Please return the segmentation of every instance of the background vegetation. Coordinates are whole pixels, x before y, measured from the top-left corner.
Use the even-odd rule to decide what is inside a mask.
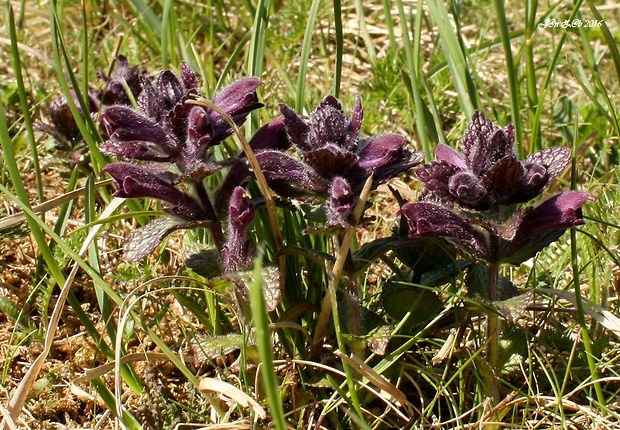
[[[620,279],[618,244],[619,158],[620,6],[614,2],[530,0],[518,6],[496,1],[276,1],[88,0],[82,1],[8,1],[2,13],[0,45],[0,139],[3,147],[0,168],[0,274],[1,398],[7,426],[30,428],[112,428],[119,416],[127,428],[245,428],[252,425],[281,428],[459,428],[502,425],[517,428],[613,428],[618,426],[618,298]],[[302,233],[308,221],[293,212],[279,211],[284,242],[314,252],[289,257],[285,297],[278,309],[266,314],[260,302],[261,270],[251,274],[253,326],[242,322],[238,307],[224,286],[185,267],[188,249],[209,243],[201,230],[174,234],[156,254],[136,264],[120,260],[123,237],[161,209],[155,202],[111,199],[112,187],[98,172],[110,161],[97,150],[101,139],[96,121],[71,107],[83,138],[64,146],[40,130],[40,122],[50,124],[49,108],[53,100],[74,90],[84,98],[90,87],[102,88],[99,72],[109,74],[119,53],[152,73],[188,62],[201,76],[204,93],[210,96],[240,76],[259,76],[264,83],[258,94],[265,106],[247,122],[246,136],[278,115],[278,102],[309,113],[327,93],[338,96],[349,113],[359,95],[365,108],[363,135],[400,132],[430,160],[438,141],[456,147],[475,108],[502,126],[514,122],[520,156],[551,146],[573,147],[573,166],[547,194],[568,188],[584,189],[597,198],[583,209],[588,222],[525,264],[503,271],[522,293],[532,291],[531,301],[514,302],[502,344],[501,401],[493,405],[485,388],[485,305],[460,276],[394,296],[411,305],[401,315],[386,311],[390,277],[406,271],[407,257],[389,255],[372,263],[358,276],[359,300],[374,319],[366,332],[343,340],[360,361],[338,352],[333,332],[326,335],[335,350],[313,354],[310,347],[331,273],[320,258],[337,255],[337,246],[328,236]],[[354,248],[391,233],[399,204],[394,194],[384,187],[370,196],[372,219],[357,229]],[[405,201],[413,201],[421,191],[413,173],[389,183]],[[255,233],[269,256],[271,236],[259,219]],[[349,333],[336,321],[337,332]]]

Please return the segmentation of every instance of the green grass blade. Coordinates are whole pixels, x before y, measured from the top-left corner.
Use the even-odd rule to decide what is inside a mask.
[[[27,131],[27,135],[34,167],[39,202],[42,202],[44,198],[43,191],[43,186],[41,169],[38,152],[34,136],[33,123],[30,111],[30,105],[28,102],[27,93],[24,82],[21,66],[21,61],[18,46],[17,47],[18,39],[14,19],[13,8],[8,6],[8,20],[9,34],[11,46],[11,63],[14,70],[18,90],[19,98],[22,109],[22,113]]]
[[[297,79],[297,85],[295,101],[295,110],[298,112],[303,112],[305,105],[305,90],[306,80],[308,61],[312,44],[312,38],[319,7],[321,0],[313,0],[306,23],[306,27],[299,60],[299,69]]]
[[[442,46],[444,50],[453,81],[463,113],[466,117],[470,118],[473,114],[475,107],[479,105],[478,97],[472,85],[473,80],[468,69],[465,55],[462,49],[454,29],[451,23],[452,21],[443,1],[433,0],[426,1],[433,21],[438,28]]]
[[[608,48],[616,70],[616,76],[620,79],[620,51],[618,47],[617,36],[614,38],[606,22],[601,15],[596,6],[591,0],[586,0],[587,3],[594,17],[600,24],[600,28],[602,32]]]
[[[54,63],[59,83],[63,93],[66,97],[69,108],[82,135],[88,146],[94,171],[97,175],[106,164],[107,164],[103,155],[99,150],[98,143],[101,139],[98,132],[98,128],[89,114],[82,115],[81,112],[89,112],[88,105],[85,98],[89,94],[82,94],[76,77],[72,70],[71,60],[59,26],[59,20],[57,12],[57,5],[56,0],[51,0],[50,7],[51,41],[52,43]],[[71,90],[72,88],[78,101],[81,111],[77,107],[72,96]],[[71,86],[65,77],[65,71],[70,80]],[[63,68],[63,62],[66,66],[66,69]]]
[[[527,42],[533,40],[534,34],[536,30],[536,14],[538,6],[538,0],[527,0],[526,5],[525,50],[525,59],[526,71],[525,76],[527,89],[528,105],[530,120],[531,123],[534,116],[539,102],[537,88],[537,81],[534,52],[534,44]],[[542,149],[538,142],[532,141],[527,149],[528,152],[536,152]],[[538,129],[535,134],[540,135],[540,123],[536,122]]]
[[[270,321],[266,309],[265,301],[263,293],[263,284],[261,259],[257,258],[254,266],[253,275],[253,282],[249,285],[250,293],[250,301],[253,318],[253,322],[256,332],[256,340],[261,362],[261,373],[266,393],[267,400],[269,404],[274,427],[279,430],[286,430],[287,426],[282,405],[282,400],[280,390],[280,385],[275,370],[273,348],[273,342],[269,325]]]
[[[342,77],[343,58],[344,48],[343,24],[342,21],[342,7],[341,0],[333,0],[335,39],[335,53],[334,76],[334,80],[332,92],[335,97],[338,98],[340,94],[340,89]]]
[[[169,69],[170,67],[169,53],[170,53],[169,39],[172,34],[172,20],[173,20],[171,7],[172,7],[173,0],[165,0],[162,19],[161,32],[160,38],[161,38],[162,66],[163,69]]]
[[[532,133],[531,140],[533,148],[543,147],[538,142],[540,138],[539,135],[543,109],[545,105],[543,101],[552,79],[556,72],[556,68],[560,59],[563,47],[567,38],[567,33],[563,32],[558,41],[543,83],[539,92],[539,102],[532,121],[531,130]],[[571,14],[568,19],[572,21],[576,15],[583,0],[577,0],[574,6]]]
[[[506,71],[510,90],[511,110],[511,121],[514,125],[516,142],[517,146],[516,151],[522,159],[525,153],[523,137],[524,137],[522,120],[520,110],[521,107],[519,85],[516,66],[513,58],[509,31],[504,4],[504,0],[494,0],[495,11],[505,55]]]
[[[431,148],[427,133],[426,121],[424,113],[424,108],[419,83],[419,70],[415,65],[419,63],[416,54],[420,49],[412,47],[412,42],[409,36],[410,32],[407,24],[408,18],[405,12],[402,1],[397,0],[396,4],[398,9],[404,48],[406,58],[407,70],[406,74],[403,79],[413,101],[414,109],[413,115],[417,132],[418,139],[427,159],[430,160],[431,156]],[[416,14],[416,35],[421,31],[421,18]],[[421,9],[420,3],[418,9],[418,14]]]
[[[155,42],[160,40],[158,36],[161,35],[162,29],[162,23],[153,10],[142,0],[129,0],[129,3],[135,11],[138,18],[137,22],[149,41],[148,45],[152,49],[156,47],[162,48],[160,44]]]
[[[250,48],[248,54],[248,72],[250,76],[262,77],[265,53],[265,46],[266,32],[269,21],[270,0],[259,0],[255,10],[253,27],[251,37]],[[259,113],[255,111],[250,114],[250,120],[246,122],[246,132],[249,137],[259,128]],[[252,6],[248,6],[250,10]]]
[[[597,399],[602,413],[607,413],[606,408],[606,400],[602,390],[601,384],[598,382],[599,374],[596,362],[597,357],[594,355],[591,335],[587,323],[583,302],[580,279],[581,270],[579,266],[579,254],[577,237],[577,233],[575,229],[570,229],[570,246],[571,264],[573,279],[573,286],[575,294],[577,313],[578,311],[577,319],[581,327],[581,334],[585,351],[587,356],[587,360]],[[577,141],[576,137],[573,141],[571,168],[571,189],[577,189],[577,179],[578,175],[576,158],[577,150]],[[575,136],[578,136],[578,117],[575,120]]]

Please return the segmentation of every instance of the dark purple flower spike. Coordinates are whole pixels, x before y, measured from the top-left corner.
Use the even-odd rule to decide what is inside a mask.
[[[230,261],[230,266],[241,267],[247,263],[243,251],[248,251],[240,237],[248,232],[232,221],[228,223],[228,245],[221,227],[223,221],[232,217],[230,210],[241,216],[248,211],[238,211],[243,202],[243,190],[237,187],[243,183],[250,172],[243,157],[217,161],[210,149],[232,134],[232,129],[218,112],[189,102],[199,96],[199,77],[183,62],[179,76],[169,70],[161,72],[154,81],[144,80],[137,102],[140,109],[119,105],[108,107],[100,118],[108,138],[101,146],[103,153],[141,162],[133,164],[123,162],[110,164],[103,171],[113,176],[117,189],[115,196],[129,198],[151,197],[168,203],[166,209],[172,216],[153,221],[131,237],[131,245],[126,248],[126,256],[135,260],[147,254],[172,230],[200,225],[208,227],[223,264]],[[227,86],[215,96],[213,103],[241,126],[250,112],[261,107],[256,92],[260,82],[257,78],[243,78]],[[207,190],[203,179],[226,166],[230,166],[229,175],[218,190]],[[270,143],[262,141],[256,143],[263,148],[269,148]],[[261,139],[267,140],[269,133],[264,132]],[[122,61],[118,67],[127,67]],[[129,73],[126,69],[118,73]]]
[[[409,237],[443,237],[456,245],[472,258],[492,263],[520,264],[560,237],[567,229],[583,223],[581,208],[590,197],[584,192],[567,192],[548,199],[536,207],[526,207],[501,224],[494,215],[506,213],[498,210],[501,205],[513,207],[518,203],[524,203],[539,195],[568,165],[571,152],[568,148],[549,148],[531,155],[523,162],[518,161],[514,152],[514,134],[512,126],[502,129],[494,125],[477,110],[462,142],[462,154],[441,143],[436,150],[436,160],[418,169],[417,173],[428,190],[441,199],[456,206],[453,211],[437,203],[423,202],[405,204],[400,212],[407,222]],[[483,211],[478,213],[457,211],[459,206],[463,209]]]
[[[37,124],[37,129],[53,136],[59,143],[71,146],[75,144],[82,136],[75,119],[71,111],[67,98],[62,94],[52,102],[48,110],[51,122],[51,125],[40,123]],[[99,110],[100,106],[99,100],[99,94],[94,90],[89,90],[85,102],[87,103],[88,115],[94,116]],[[84,115],[75,91],[71,90],[72,99],[79,112]]]
[[[249,229],[254,217],[254,209],[243,188],[237,187],[233,192],[230,199],[228,213],[227,241],[224,246],[222,258],[225,270],[230,273],[247,270],[251,267],[254,255],[251,251],[248,235]]]
[[[139,160],[173,162],[179,174],[179,181],[188,179],[199,180],[220,169],[214,163],[208,149],[220,143],[233,133],[228,125],[215,111],[199,106],[186,103],[198,95],[198,78],[186,63],[182,63],[181,78],[168,70],[161,73],[154,83],[146,83],[138,101],[142,113],[126,106],[113,106],[106,109],[101,118],[109,139],[100,146],[103,152],[110,155]],[[214,103],[231,116],[238,125],[242,124],[249,113],[263,105],[258,102],[256,91],[261,82],[256,78],[242,78],[223,89],[214,99]]]
[[[128,59],[122,55],[118,55],[116,66],[111,76],[106,76],[103,72],[99,72],[99,76],[106,84],[101,95],[101,102],[106,105],[120,104],[129,105],[131,100],[125,89],[125,84],[129,90],[134,100],[138,98],[142,90],[143,83],[149,79],[149,75],[147,71],[141,68],[130,66]]]
[[[549,148],[529,156],[524,162],[518,161],[514,149],[514,131],[511,125],[504,129],[494,126],[480,111],[476,111],[461,144],[462,151],[459,153],[444,144],[439,144],[436,150],[436,160],[418,169],[416,173],[427,189],[439,197],[468,209],[481,210],[497,209],[498,205],[512,205],[526,202],[539,195],[568,165],[571,151],[567,148]]]
[[[279,150],[266,150],[257,152],[257,159],[270,186],[275,191],[285,197],[324,199],[328,224],[347,224],[347,219],[367,178],[373,176],[372,189],[414,166],[422,161],[422,154],[410,150],[404,137],[392,134],[363,139],[359,137],[363,116],[362,102],[358,99],[350,117],[346,116],[339,101],[332,96],[326,96],[309,118],[297,115],[292,109],[285,105],[279,105],[283,118],[283,125],[289,140],[300,151],[301,159]]]

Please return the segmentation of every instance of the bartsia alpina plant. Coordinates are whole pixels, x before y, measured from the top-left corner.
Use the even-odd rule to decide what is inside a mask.
[[[155,80],[143,82],[137,101],[139,109],[123,105],[109,106],[100,116],[108,139],[100,146],[103,153],[128,159],[132,161],[112,163],[102,170],[113,178],[117,189],[115,196],[126,198],[152,198],[165,202],[164,210],[170,215],[157,218],[145,226],[133,232],[126,244],[124,258],[130,261],[136,261],[153,251],[166,235],[176,230],[201,226],[209,231],[224,273],[248,269],[251,263],[251,248],[247,242],[248,227],[253,222],[254,212],[242,186],[245,182],[249,173],[242,156],[217,161],[211,149],[232,134],[232,128],[216,111],[189,102],[200,96],[198,76],[183,62],[180,77],[169,70],[161,72]],[[251,111],[261,107],[256,92],[260,82],[257,78],[241,78],[220,91],[212,102],[229,115],[240,126]],[[230,167],[228,176],[217,189],[207,189],[205,178],[226,167]],[[270,131],[263,131],[261,145],[273,141]]]
[[[480,111],[476,111],[461,144],[461,154],[445,145],[438,145],[436,152],[437,160],[419,168],[416,173],[426,188],[425,201],[404,204],[400,212],[406,223],[407,236],[411,238],[442,238],[472,261],[471,273],[480,273],[482,268],[483,276],[474,275],[472,284],[486,284],[486,299],[496,306],[501,299],[500,285],[511,282],[500,277],[501,264],[519,265],[556,240],[569,228],[583,224],[582,207],[590,197],[588,193],[577,191],[568,191],[550,198],[535,206],[519,207],[538,196],[569,165],[571,152],[563,148],[550,148],[532,155],[524,161],[518,160],[514,150],[514,134],[512,126],[502,129],[493,125]],[[488,361],[489,371],[484,384],[494,404],[500,401],[498,375],[501,371],[502,365],[499,358],[501,325],[497,313],[492,311],[487,314]]]

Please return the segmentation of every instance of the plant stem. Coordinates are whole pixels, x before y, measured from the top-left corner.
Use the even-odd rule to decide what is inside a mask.
[[[500,323],[498,314],[490,309],[487,319],[488,360],[490,371],[485,381],[492,401],[492,406],[495,406],[499,401],[499,389],[497,376],[499,364],[499,345]],[[493,304],[498,298],[498,292],[500,264],[495,262],[489,264],[487,268],[487,281],[489,301]]]

